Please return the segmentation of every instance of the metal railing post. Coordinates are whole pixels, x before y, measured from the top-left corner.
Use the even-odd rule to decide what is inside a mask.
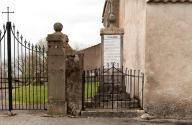
[[[84,98],[85,94],[85,71],[83,71],[82,76],[82,109],[84,112],[85,109],[84,104],[85,98],[84,100],[85,96]]]
[[[143,72],[142,77],[142,108],[143,110],[144,102],[144,79],[145,77]]]
[[[13,107],[12,106],[12,73],[11,58],[11,22],[7,22],[7,27],[6,25],[7,31],[7,48],[8,62],[8,82],[9,88],[8,86],[9,90],[9,111],[11,111]]]
[[[115,67],[113,62],[112,69],[112,109],[114,109],[114,71]]]

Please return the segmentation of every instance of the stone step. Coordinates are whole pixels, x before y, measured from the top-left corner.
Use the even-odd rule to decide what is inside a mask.
[[[116,117],[120,118],[118,117],[131,118],[135,118],[140,116],[144,114],[145,113],[143,109],[142,111],[139,107],[139,109],[127,109],[129,110],[123,109],[114,109],[116,110],[112,109],[88,109],[84,111],[81,111],[81,117],[102,117],[100,118],[107,117]]]
[[[99,88],[99,93],[126,93],[126,86],[125,85],[117,84],[111,85],[113,84],[102,84],[104,85],[100,85]]]
[[[106,102],[107,101],[113,101],[111,100],[116,101],[125,101],[130,100],[130,95],[126,93],[111,94],[102,94],[100,93],[98,94],[94,97],[97,102],[100,101]]]
[[[138,100],[134,99],[127,101],[115,101],[101,102],[103,101],[97,102],[91,102],[93,103],[89,102],[85,103],[85,107],[86,109],[89,108],[98,108],[109,109],[113,109],[111,108],[116,109],[131,109],[140,108],[140,105]]]
[[[95,107],[100,106],[98,107],[103,106],[105,107],[108,108],[106,107],[111,108],[117,109],[120,108],[125,108],[129,109],[134,108],[139,108],[140,107],[139,102],[138,100],[131,100],[129,101],[113,101],[105,102],[101,102],[95,105],[97,106]]]

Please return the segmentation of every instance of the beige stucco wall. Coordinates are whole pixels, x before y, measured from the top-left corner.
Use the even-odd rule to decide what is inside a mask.
[[[154,4],[147,4],[147,13],[146,36],[146,73],[145,71],[146,78],[144,98],[144,106],[146,111],[152,114],[157,115],[161,117],[174,117],[185,118],[189,117],[192,118],[192,4],[188,3],[166,3],[168,4],[160,3]]]
[[[124,36],[124,66],[135,69],[141,69],[143,72],[144,70],[144,54],[145,32],[146,7],[145,8],[146,3],[145,0],[120,0],[120,28],[124,28],[125,33]]]

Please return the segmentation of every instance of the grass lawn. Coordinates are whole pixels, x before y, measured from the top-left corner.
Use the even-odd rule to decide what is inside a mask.
[[[21,86],[18,88],[12,90],[12,96],[13,104],[23,104],[21,103],[26,104],[26,103],[31,104],[40,104],[40,103],[42,104],[47,103],[48,99],[48,90],[47,85],[43,86],[45,85],[36,85],[38,86],[33,85],[29,85],[27,86]]]
[[[95,82],[97,83],[85,83],[84,90],[84,96],[85,100],[90,100],[97,94],[99,86],[99,82]]]
[[[12,90],[12,96],[13,104],[31,104],[43,104],[48,102],[48,88],[46,83],[45,87],[43,84],[42,86],[38,85],[37,86],[35,85],[21,86],[17,88]],[[85,83],[84,90],[84,99],[87,101],[91,100],[97,94],[99,86],[99,82],[95,82],[97,83]]]

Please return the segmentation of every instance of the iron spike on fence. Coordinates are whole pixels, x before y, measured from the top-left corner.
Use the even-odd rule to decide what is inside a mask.
[[[12,28],[13,26],[13,32],[15,32],[15,24],[13,24]]]
[[[22,44],[23,41],[23,36],[22,35],[20,36],[21,42]]]
[[[31,46],[33,52],[34,47],[33,43]]]
[[[17,29],[17,39],[19,39],[19,31]]]
[[[41,52],[41,46],[38,46],[39,51]]]
[[[25,39],[24,43],[27,44],[27,40]]]
[[[30,41],[28,44],[29,50],[31,48]]]
[[[4,23],[3,25],[3,29],[6,30],[6,27]]]

